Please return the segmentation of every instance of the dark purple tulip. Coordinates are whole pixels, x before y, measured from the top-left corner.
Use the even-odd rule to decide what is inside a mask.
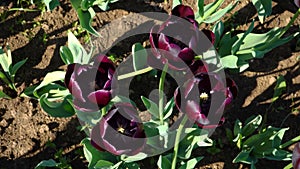
[[[295,146],[292,157],[292,161],[293,167],[295,169],[300,169],[300,142],[298,142]]]
[[[145,142],[145,133],[140,119],[138,115],[137,111],[132,105],[128,104],[120,104],[112,108],[100,121],[92,130],[91,135],[92,143],[95,147],[101,151],[104,149],[113,154],[118,155],[124,154],[129,155],[134,155],[140,152],[144,148]]]
[[[211,47],[214,40],[214,34],[211,32],[205,31],[203,36],[199,31],[198,23],[194,19],[194,15],[193,11],[189,6],[179,5],[174,8],[171,13],[171,14],[175,16],[170,16],[170,18],[160,26],[157,25],[152,28],[150,32],[150,41],[152,52],[156,58],[156,59],[160,60],[160,63],[164,64],[168,62],[168,64],[171,69],[180,70],[186,69],[189,65],[193,64],[195,56],[200,53],[205,51]],[[205,40],[208,35],[208,39],[212,42]],[[150,63],[154,63],[152,60]]]
[[[294,2],[296,5],[296,6],[300,8],[300,0],[294,0]]]
[[[105,55],[101,55],[96,57],[93,65],[83,65],[76,63],[68,65],[68,66],[65,78],[65,84],[73,96],[74,100],[73,102],[75,108],[81,111],[87,112],[96,111],[102,108],[108,104],[111,99],[112,95],[112,90],[111,83],[115,69],[113,64]]]
[[[230,104],[232,100],[236,97],[237,92],[237,88],[234,82],[230,78],[226,79],[227,83],[227,88],[225,83],[217,74],[211,73],[200,73],[196,75],[195,74],[195,78],[189,80],[183,87],[183,94],[180,94],[179,88],[177,88],[174,95],[177,108],[182,112],[187,114],[190,120],[195,122],[199,127],[206,128],[214,128],[222,124],[226,120],[222,117],[220,121],[217,119],[219,121],[211,122],[215,119],[212,119],[219,116],[223,113],[224,108]],[[208,113],[214,113],[209,115],[213,118],[209,119],[208,117]]]

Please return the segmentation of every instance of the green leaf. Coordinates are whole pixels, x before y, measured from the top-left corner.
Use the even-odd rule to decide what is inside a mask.
[[[155,117],[157,120],[159,117],[159,110],[157,104],[152,101],[149,99],[143,96],[141,96],[141,98],[145,106],[151,115]]]
[[[172,3],[172,9],[176,7],[178,5],[182,4],[182,0],[173,0]]]
[[[2,68],[5,72],[9,72],[9,68],[12,63],[11,64],[11,59],[7,54],[3,52],[3,53],[0,54],[0,63],[2,67]],[[2,48],[1,50],[3,51]]]
[[[99,111],[91,112],[85,112],[78,110],[76,110],[76,114],[79,119],[91,126],[95,126],[101,119],[102,118],[102,114],[100,110]]]
[[[173,98],[169,100],[164,109],[164,119],[163,117],[164,120],[168,118],[172,115],[173,109],[175,105],[174,96]]]
[[[252,150],[251,148],[249,151],[244,151],[246,150],[241,151],[235,158],[233,161],[233,163],[238,163],[240,162],[248,164],[255,163],[257,162],[257,158],[250,155],[250,154]]]
[[[39,102],[44,111],[48,113],[50,116],[55,117],[69,117],[74,115],[75,114],[74,109],[71,104],[69,100],[73,99],[71,95],[66,96],[62,102],[50,102],[47,98],[48,94],[45,94],[40,97]]]
[[[158,161],[157,162],[157,166],[161,169],[170,169],[171,167],[171,163],[169,159],[167,157],[160,155]]]
[[[116,163],[117,161],[115,156],[107,152],[101,151],[99,151],[91,145],[90,138],[86,138],[82,140],[81,143],[83,145],[83,149],[84,155],[86,159],[89,163],[88,167],[91,168],[92,168],[96,165],[99,160],[109,161],[113,163]]]
[[[252,2],[256,9],[258,13],[258,17],[261,23],[263,23],[266,17],[270,15],[271,15],[272,11],[272,0],[252,0]]]
[[[243,137],[246,137],[252,134],[260,125],[262,121],[262,116],[260,115],[256,116],[257,117],[253,116],[250,116],[252,117],[248,118],[245,125],[242,129],[241,133]]]
[[[8,75],[7,74],[0,71],[0,79],[2,79],[6,84],[10,85],[11,83],[9,78],[8,80]]]
[[[246,32],[241,35],[243,36],[238,36],[238,40],[234,43],[231,50],[231,54],[236,54],[236,52],[241,48],[239,47],[243,44],[241,43],[244,43],[244,40],[247,36],[252,31],[254,27],[254,21],[252,21],[251,25],[249,27]]]
[[[191,155],[194,148],[196,148],[197,144],[197,143],[202,142],[206,139],[208,138],[208,132],[204,130],[197,128],[187,128],[185,131],[187,134],[184,139],[180,142],[179,147],[178,153],[178,157],[182,159],[189,159]]]
[[[288,161],[292,160],[292,153],[291,153],[287,151],[278,149],[274,149],[271,154],[268,155],[263,158],[265,158],[269,160],[284,161]]]
[[[200,17],[203,17],[204,13],[204,0],[198,0],[198,13]]]
[[[214,26],[213,29],[214,30],[212,30],[215,36],[215,41],[214,46],[217,47],[220,41],[222,34],[223,36],[224,29],[224,25],[222,21],[217,22]]]
[[[75,55],[74,58],[71,51],[68,47],[64,46],[61,46],[60,49],[60,54],[61,58],[65,64],[68,64],[66,65],[74,63],[74,59]]]
[[[10,73],[10,75],[14,76],[20,67],[24,65],[27,60],[27,58],[23,60],[18,62],[14,65],[12,67]]]
[[[274,93],[273,95],[272,102],[274,102],[282,95],[283,91],[287,90],[286,89],[286,82],[283,76],[281,74],[277,79],[275,88],[274,89]]]
[[[0,89],[0,98],[3,98],[12,99],[2,91]]]
[[[94,15],[95,17],[95,13],[93,9],[94,8],[90,8],[86,11],[81,10],[83,9],[78,9],[77,12],[79,19],[81,27],[86,30],[90,33],[97,37],[99,37],[100,36],[98,32],[91,26],[91,22],[92,22]]]
[[[121,160],[127,163],[129,163],[142,160],[146,158],[147,156],[147,154],[141,152],[137,154],[132,156],[121,155]]]
[[[92,7],[95,0],[81,0],[81,8],[83,11],[87,11],[90,7]]]
[[[112,168],[112,167],[114,164],[112,162],[104,160],[100,160],[98,161],[97,161],[96,165],[95,163],[94,169],[107,169]]]
[[[82,46],[78,40],[73,33],[69,31],[68,34],[68,47],[72,54],[73,59],[73,63],[88,64],[90,59],[86,51]],[[69,51],[65,51],[67,52]],[[65,53],[67,54],[69,53]]]
[[[119,95],[115,96],[114,97],[111,101],[113,103],[129,103],[133,105],[134,106],[136,106],[135,102],[134,102],[129,98]]]
[[[193,158],[189,160],[183,165],[178,169],[190,169],[195,168],[196,164],[205,157],[195,157],[197,158]]]
[[[43,0],[43,3],[46,5],[47,11],[51,11],[56,7],[60,5],[59,0]]]
[[[50,160],[44,160],[39,163],[34,169],[45,169],[47,167],[57,167],[61,164],[56,162],[52,159],[48,159]]]
[[[37,93],[37,91],[43,87],[44,87],[49,84],[56,81],[62,81],[63,83],[65,76],[66,72],[62,71],[55,71],[53,72],[47,73],[42,82],[35,88],[34,93],[33,93],[35,97],[39,97]]]
[[[224,68],[230,68],[235,69],[233,68],[238,68],[238,57],[235,55],[228,55],[220,58],[221,63]]]
[[[237,2],[234,3],[236,4],[231,3],[227,6],[224,8],[220,10],[219,10],[206,18],[204,21],[206,23],[211,23],[215,22],[220,19],[227,13],[228,13],[233,9],[234,9],[237,4]]]
[[[136,71],[146,68],[148,66],[147,63],[147,54],[148,56],[146,49],[139,43],[135,43],[132,47],[133,64],[134,70]]]

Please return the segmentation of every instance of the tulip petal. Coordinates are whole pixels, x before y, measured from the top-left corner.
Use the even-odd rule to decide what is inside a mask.
[[[171,14],[182,18],[186,18],[195,19],[194,14],[194,13],[191,7],[183,5],[177,5],[171,12]]]
[[[186,110],[185,114],[186,113],[191,121],[195,121],[198,120],[200,113],[200,108],[199,104],[191,100],[187,100],[185,111]]]
[[[97,91],[90,93],[88,96],[89,101],[93,102],[91,103],[96,103],[101,106],[104,106],[108,104],[111,98],[111,91],[103,90],[97,90]]]
[[[294,0],[294,2],[299,9],[300,7],[300,0]]]

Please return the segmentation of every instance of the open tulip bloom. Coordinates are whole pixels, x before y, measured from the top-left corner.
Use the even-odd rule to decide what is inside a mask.
[[[101,55],[96,57],[93,65],[83,65],[76,63],[68,65],[67,72],[65,78],[65,83],[70,92],[73,96],[74,100],[73,102],[75,108],[81,111],[86,112],[96,111],[99,110],[108,104],[111,99],[112,95],[112,91],[111,84],[113,76],[115,69],[113,64],[105,55]]]
[[[199,30],[198,24],[195,19],[193,11],[190,7],[182,5],[177,5],[172,11],[171,15],[166,22],[159,26],[157,25],[152,28],[150,32],[150,42],[153,55],[160,61],[155,63],[157,64],[160,62],[163,64],[168,63],[169,68],[176,70],[182,70],[191,65],[195,62],[195,56],[201,53],[207,51],[211,47],[214,42],[214,35],[211,31],[205,30],[202,34]],[[149,61],[151,65],[155,61]],[[180,63],[183,61],[185,65]]]
[[[108,151],[113,154],[118,155],[124,154],[129,155],[134,155],[140,152],[143,148],[145,144],[145,135],[141,121],[136,110],[132,105],[128,104],[119,104],[114,107],[108,111],[108,112],[92,130],[91,134],[92,144],[101,151],[104,149]]]
[[[227,87],[224,81],[216,74],[212,73],[207,73],[204,72],[196,74],[195,78],[191,79],[181,88],[177,88],[174,95],[176,104],[179,110],[187,115],[191,121],[194,121],[199,127],[206,128],[214,128],[218,126],[224,122],[224,118],[221,116],[223,112],[225,107],[229,105],[237,93],[237,89],[235,84],[230,78],[226,79],[228,87]],[[183,94],[179,94],[181,90]],[[211,118],[208,117],[209,114]],[[220,117],[222,119],[219,121]]]

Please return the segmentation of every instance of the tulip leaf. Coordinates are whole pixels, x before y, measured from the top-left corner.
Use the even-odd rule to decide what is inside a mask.
[[[252,2],[256,9],[258,13],[258,17],[261,23],[263,23],[266,17],[270,15],[271,15],[272,11],[272,0],[252,0]]]
[[[214,30],[212,30],[215,36],[215,41],[214,46],[217,47],[223,34],[225,27],[224,29],[224,25],[222,21],[217,22],[214,26],[213,29]]]
[[[221,9],[209,16],[203,21],[206,23],[211,23],[215,22],[221,18],[227,13],[228,13],[232,10],[234,9],[237,4],[237,2],[233,3],[235,4],[231,3],[227,6],[225,8]]]
[[[0,89],[0,98],[4,98],[11,99],[9,96],[2,91]]]
[[[175,105],[174,96],[173,98],[169,100],[164,109],[164,118],[163,119],[165,120],[171,116],[173,111],[173,109]]]
[[[231,49],[231,54],[236,54],[236,53],[240,48],[240,46],[244,43],[244,39],[246,38],[248,34],[250,34],[254,27],[254,22],[253,20],[246,32],[244,33],[240,36],[238,36],[238,40],[234,43]]]
[[[274,92],[272,100],[272,102],[275,102],[282,94],[285,89],[286,91],[286,82],[283,76],[281,74],[277,79],[275,89],[274,87]]]
[[[205,157],[195,157],[197,158],[193,158],[184,163],[179,169],[190,169],[195,168],[196,164]]]
[[[50,160],[44,160],[42,161],[38,164],[37,165],[34,169],[45,169],[47,167],[57,167],[62,163],[58,163],[52,159],[48,159]]]
[[[204,13],[204,0],[198,0],[198,13],[200,17],[203,17]]]
[[[81,5],[80,5],[82,10],[85,11],[86,11],[91,7],[93,6],[94,0],[81,0]]]
[[[94,168],[94,167],[97,163],[100,160],[111,161],[109,162],[115,163],[117,162],[116,157],[110,153],[109,153],[105,151],[100,151],[98,150],[94,147],[91,144],[90,138],[86,138],[82,140],[81,143],[83,145],[83,149],[84,155],[86,159],[89,163],[88,168],[90,169]]]
[[[149,112],[154,118],[158,119],[159,117],[159,110],[157,104],[152,101],[149,99],[143,96],[141,96],[141,98],[145,106]]]
[[[134,103],[130,98],[129,98],[119,95],[117,95],[113,97],[111,101],[113,103],[129,103],[136,107],[135,101]]]
[[[113,163],[109,161],[104,160],[100,160],[98,161],[97,161],[96,165],[95,163],[94,169],[107,169],[112,167],[113,165],[114,167],[114,163]]]
[[[127,163],[138,161],[145,159],[147,156],[147,154],[141,152],[137,154],[132,156],[121,155],[121,160]]]
[[[250,155],[253,149],[252,147],[250,150],[244,150],[239,153],[235,158],[233,161],[233,163],[238,163],[240,162],[248,164],[255,163],[257,162],[257,158]]]
[[[204,142],[208,136],[208,132],[204,130],[197,128],[186,128],[185,131],[186,135],[180,143],[179,145],[178,156],[179,158],[184,159],[189,159],[191,155],[193,150],[197,147],[199,142]]]
[[[239,58],[235,55],[229,55],[225,56],[220,58],[220,59],[222,66],[226,68],[230,68],[235,69],[233,68],[238,68],[238,60]]]
[[[47,11],[51,11],[56,7],[60,5],[59,0],[43,0],[43,3],[46,5]]]
[[[61,46],[60,49],[60,54],[61,58],[65,64],[68,64],[66,65],[74,63],[74,58],[71,51],[68,47],[64,46]]]
[[[62,102],[52,102],[47,99],[48,95],[48,93],[45,94],[44,94],[40,97],[39,102],[44,111],[50,115],[50,116],[55,117],[69,117],[74,115],[75,113],[74,109],[69,100],[73,99],[71,95],[66,96]]]
[[[89,64],[90,59],[89,56],[86,51],[82,46],[78,40],[73,33],[69,31],[68,34],[68,47],[71,53],[72,53],[73,61],[72,63]],[[64,51],[68,53],[65,54],[69,54],[68,51]],[[69,62],[71,61],[70,59]]]
[[[260,125],[262,121],[262,116],[260,115],[256,116],[257,117],[253,116],[250,116],[252,117],[248,118],[246,122],[245,122],[246,124],[242,129],[241,133],[243,137],[246,137],[252,134],[253,134],[253,133]]]
[[[66,72],[62,71],[53,71],[55,72],[51,72],[47,74],[46,75],[43,80],[35,89],[33,93],[35,97],[39,98],[40,97],[37,93],[37,91],[43,87],[44,87],[53,82],[58,81],[62,81],[63,83],[65,76]]]
[[[170,169],[171,167],[171,163],[169,159],[167,157],[160,155],[158,161],[157,162],[157,166],[161,169]]]
[[[95,126],[101,119],[102,117],[102,113],[100,111],[90,112],[86,113],[88,112],[84,112],[76,109],[75,112],[76,110],[76,114],[79,119],[84,122],[91,126]]]
[[[142,46],[143,45],[139,43],[135,43],[132,47],[133,64],[134,70],[137,71],[143,69],[147,67],[147,54],[148,56],[146,49]]]
[[[9,72],[9,66],[12,64],[11,57],[9,57],[10,55],[5,53],[1,47],[0,48],[0,63],[2,68],[5,72]],[[9,49],[7,53],[11,52],[10,51]]]
[[[27,60],[27,58],[18,62],[14,65],[11,67],[10,73],[13,77],[22,65],[23,66]]]
[[[172,9],[176,7],[177,6],[182,4],[182,0],[172,0]],[[200,1],[201,1],[202,0],[200,0]]]

